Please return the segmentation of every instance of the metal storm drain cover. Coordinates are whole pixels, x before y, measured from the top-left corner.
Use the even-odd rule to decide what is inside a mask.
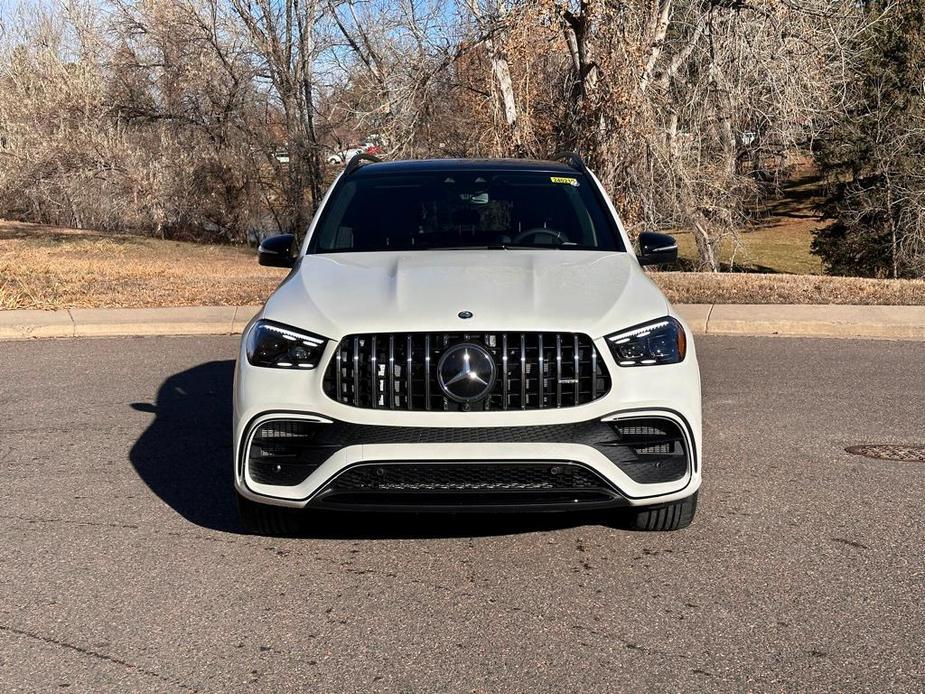
[[[894,445],[888,444],[872,444],[870,445],[862,445],[850,446],[845,449],[848,453],[875,459],[909,462],[925,462],[925,446]]]

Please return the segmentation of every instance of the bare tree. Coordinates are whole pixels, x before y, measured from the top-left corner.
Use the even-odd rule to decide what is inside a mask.
[[[0,38],[0,211],[22,217],[105,227],[127,226],[159,233],[198,233],[224,239],[243,238],[254,228],[304,229],[329,174],[323,165],[329,151],[375,134],[389,156],[547,155],[558,148],[576,149],[585,157],[614,198],[633,234],[648,227],[691,231],[704,269],[720,269],[719,244],[736,240],[785,171],[790,157],[807,146],[844,102],[843,84],[871,23],[884,19],[863,14],[854,0],[403,0],[389,4],[348,0],[180,0],[172,3],[108,0],[104,8],[32,10]],[[897,200],[916,194],[896,188]]]
[[[817,130],[830,105],[838,102],[841,87],[842,41],[847,34],[857,30],[857,7],[850,1],[805,0],[797,4],[760,0],[747,3],[694,0],[657,0],[609,3],[581,0],[577,3],[551,4],[561,20],[571,66],[572,108],[566,119],[565,142],[587,153],[609,187],[625,202],[632,228],[642,224],[684,228],[692,231],[703,266],[714,271],[720,268],[716,248],[723,238],[734,235],[746,223],[762,185],[775,178],[786,161],[782,152],[795,150]]]
[[[325,55],[326,62],[336,67],[331,71],[331,79],[344,86],[340,89],[333,88],[334,100],[339,94],[343,96],[341,107],[346,117],[355,124],[355,129],[378,134],[390,156],[413,156],[426,153],[426,146],[422,148],[423,134],[430,128],[426,118],[433,112],[435,95],[449,68],[465,49],[459,42],[458,26],[448,23],[449,9],[441,0],[426,1],[406,0],[397,3],[361,4],[353,0],[326,0],[330,47]]]
[[[231,0],[230,6],[243,27],[257,67],[257,77],[267,82],[267,95],[271,103],[278,103],[283,119],[286,136],[287,168],[288,172],[287,207],[292,215],[292,229],[299,233],[307,227],[313,206],[319,202],[322,194],[322,180],[320,147],[315,130],[314,95],[314,66],[317,58],[316,29],[320,14],[317,0]],[[214,17],[220,14],[219,5],[214,5]]]

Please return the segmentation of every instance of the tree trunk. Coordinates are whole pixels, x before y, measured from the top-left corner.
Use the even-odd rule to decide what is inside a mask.
[[[693,234],[696,243],[701,264],[701,269],[705,268],[712,272],[718,272],[720,268],[717,259],[715,249],[716,242],[708,230],[706,220],[703,215],[698,209],[688,185],[684,184],[682,192],[681,207],[685,224],[689,226]]]
[[[649,55],[646,64],[640,83],[640,92],[645,93],[652,79],[667,33],[669,27],[672,4],[672,0],[664,0],[664,3],[658,16],[658,20],[655,26],[654,33]]]
[[[706,229],[701,221],[697,221],[692,224],[692,229],[701,262],[710,272],[718,272],[720,268],[715,255],[714,243]]]
[[[518,120],[518,113],[509,66],[506,58],[503,53],[496,49],[494,42],[490,40],[486,42],[486,47],[489,51],[492,68],[500,95],[505,121],[512,139],[513,153],[518,154],[522,153],[523,145]]]
[[[477,0],[465,0],[471,13],[485,33],[484,45],[490,65],[497,94],[493,91],[492,99],[502,112],[507,131],[504,139],[500,144],[501,153],[523,154],[523,139],[519,122],[518,111],[509,64],[504,49],[493,37],[493,27],[486,26],[485,19]],[[494,21],[499,22],[503,10],[499,4],[497,11],[499,18]],[[500,95],[500,104],[497,104],[498,98]]]

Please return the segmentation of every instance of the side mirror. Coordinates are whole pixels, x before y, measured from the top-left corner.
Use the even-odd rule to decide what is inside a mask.
[[[659,265],[676,263],[678,258],[678,244],[672,236],[653,232],[642,232],[638,237],[639,252],[637,256],[640,265]]]
[[[291,268],[294,264],[294,259],[292,251],[295,240],[295,236],[291,234],[283,234],[266,238],[260,244],[258,248],[258,261],[260,265],[266,266]]]

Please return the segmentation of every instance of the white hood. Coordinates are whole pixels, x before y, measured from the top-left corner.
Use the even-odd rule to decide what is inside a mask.
[[[350,333],[418,331],[564,331],[585,333],[596,338],[668,313],[667,302],[630,253],[553,250],[476,250],[346,253],[303,256],[297,269],[287,278],[266,304],[264,317],[335,339]],[[474,316],[467,321],[457,317],[460,311],[470,311]]]

